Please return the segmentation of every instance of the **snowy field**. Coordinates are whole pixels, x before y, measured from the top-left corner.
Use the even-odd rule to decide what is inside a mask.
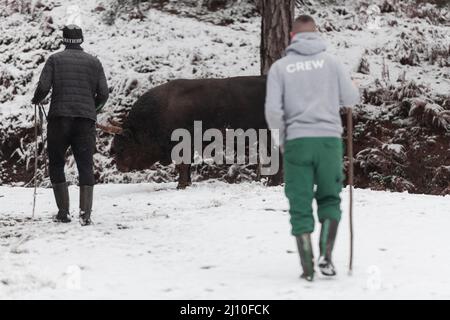
[[[213,181],[196,184],[186,191],[177,191],[174,184],[102,185],[97,187],[93,226],[83,228],[75,221],[68,225],[55,224],[51,222],[54,207],[51,189],[40,189],[38,193],[37,212],[35,219],[30,221],[33,189],[0,187],[0,299],[32,298],[37,299],[99,298],[104,299],[309,299],[390,299],[411,298],[439,299],[450,298],[450,254],[448,249],[450,217],[449,213],[450,197],[427,196],[356,190],[355,216],[356,242],[354,275],[349,277],[346,272],[348,256],[348,223],[346,210],[336,245],[335,262],[340,275],[331,281],[320,276],[312,284],[299,280],[300,268],[294,239],[289,234],[287,207],[282,188],[267,188],[259,184],[230,185]],[[72,212],[76,213],[78,192],[76,187],[70,187]],[[343,207],[347,208],[348,191],[344,191]],[[318,228],[313,239],[317,243]]]

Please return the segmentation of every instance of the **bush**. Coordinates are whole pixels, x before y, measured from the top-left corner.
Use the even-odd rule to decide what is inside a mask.
[[[450,4],[450,2],[447,0],[417,0],[415,1],[419,4],[425,3],[429,3],[437,5],[439,7],[443,7],[447,6],[447,8]]]

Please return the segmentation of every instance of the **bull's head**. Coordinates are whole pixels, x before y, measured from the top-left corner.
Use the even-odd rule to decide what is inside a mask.
[[[110,124],[106,125],[97,124],[98,128],[107,133],[115,135],[110,153],[114,156],[117,167],[121,172],[128,172],[134,170],[141,170],[150,168],[154,164],[159,161],[164,162],[162,157],[163,153],[160,146],[156,143],[152,142],[152,138],[147,133],[136,130],[132,127],[116,122],[112,120],[108,120]]]

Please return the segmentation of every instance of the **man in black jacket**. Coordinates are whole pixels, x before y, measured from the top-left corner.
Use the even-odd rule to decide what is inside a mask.
[[[78,26],[70,25],[63,28],[63,42],[66,47],[64,51],[51,55],[45,65],[32,101],[33,105],[40,103],[52,88],[51,103],[48,118],[48,151],[50,176],[58,209],[55,221],[66,223],[70,222],[69,199],[69,194],[64,172],[66,151],[70,146],[76,161],[79,173],[80,197],[80,224],[85,225],[91,224],[91,215],[93,199],[93,187],[95,183],[93,168],[93,157],[96,146],[96,134],[95,130],[96,114],[106,103],[109,93],[106,79],[102,65],[98,59],[84,52],[80,45],[83,41],[82,31]]]

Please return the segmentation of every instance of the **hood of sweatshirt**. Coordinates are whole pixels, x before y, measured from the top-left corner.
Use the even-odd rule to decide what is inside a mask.
[[[325,51],[327,47],[327,45],[318,32],[307,32],[303,33],[299,33],[295,35],[290,46],[286,49],[286,55],[292,55],[294,54],[299,55],[313,55]]]

